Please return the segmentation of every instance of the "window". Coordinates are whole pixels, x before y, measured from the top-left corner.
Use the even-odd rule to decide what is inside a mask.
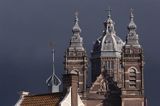
[[[130,68],[129,71],[129,87],[134,88],[136,88],[136,69],[134,68]]]
[[[106,61],[105,64],[105,66],[106,70],[110,70],[110,61]]]
[[[105,70],[108,72],[106,73],[113,77],[114,75],[113,70],[114,72],[114,61],[109,60],[111,61],[106,61],[105,64]]]

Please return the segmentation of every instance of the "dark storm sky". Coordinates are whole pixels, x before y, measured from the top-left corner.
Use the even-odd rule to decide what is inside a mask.
[[[83,36],[86,49],[87,47],[88,56],[92,48],[92,42],[96,40],[102,33],[103,27],[103,22],[106,18],[108,14],[104,11],[110,6],[112,9],[112,18],[116,24],[115,28],[118,36],[119,36],[124,40],[127,33],[126,27],[129,21],[129,9],[134,7],[135,21],[138,27],[137,31],[140,38],[140,42],[143,46],[145,54],[145,89],[145,93],[148,98],[149,106],[160,106],[160,92],[159,94],[160,86],[160,69],[160,63],[159,65],[160,57],[160,15],[160,0],[0,0],[0,106],[11,106],[15,104],[19,98],[18,92],[23,90],[25,91],[29,91],[33,93],[43,93],[47,92],[47,88],[45,84],[46,78],[51,74],[52,68],[52,56],[50,48],[49,49],[48,44],[51,40],[55,43],[56,55],[55,57],[56,61],[56,71],[61,78],[61,73],[63,73],[63,60],[64,52],[69,42],[69,40],[72,35],[71,29],[73,25],[74,15],[75,10],[79,11],[80,24],[82,31],[81,36]]]

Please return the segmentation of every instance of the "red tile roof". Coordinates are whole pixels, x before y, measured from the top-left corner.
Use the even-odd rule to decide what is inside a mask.
[[[20,106],[58,106],[58,105],[60,102],[62,98],[62,93],[49,93],[51,94],[46,94],[34,95],[30,95],[24,96],[23,100]]]

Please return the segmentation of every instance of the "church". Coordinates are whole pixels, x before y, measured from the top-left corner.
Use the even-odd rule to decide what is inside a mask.
[[[104,22],[104,29],[101,36],[99,36],[93,46],[90,56],[91,57],[87,56],[87,53],[83,44],[83,39],[81,36],[81,29],[79,25],[79,20],[77,12],[75,15],[75,22],[72,31],[73,34],[69,42],[69,45],[65,52],[64,57],[64,69],[62,81],[59,79],[55,73],[56,71],[54,68],[54,48],[52,49],[53,57],[53,73],[46,81],[47,86],[50,88],[50,92],[46,94],[40,94],[34,95],[28,92],[22,92],[19,99],[15,105],[16,106],[147,106],[147,100],[144,94],[144,56],[143,49],[139,41],[139,36],[136,31],[137,27],[134,21],[133,9],[131,9],[129,19],[130,17],[130,21],[127,27],[128,32],[124,41],[118,36],[115,30],[115,24],[111,16],[111,11],[109,8],[108,12],[108,16]],[[91,83],[88,85],[88,74],[91,70]],[[58,90],[63,83],[63,91]],[[90,71],[88,68],[89,64],[91,67]]]

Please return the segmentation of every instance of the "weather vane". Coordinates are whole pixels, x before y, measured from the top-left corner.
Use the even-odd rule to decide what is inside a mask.
[[[49,47],[53,49],[54,47],[53,41],[52,43],[50,40],[49,45]]]

